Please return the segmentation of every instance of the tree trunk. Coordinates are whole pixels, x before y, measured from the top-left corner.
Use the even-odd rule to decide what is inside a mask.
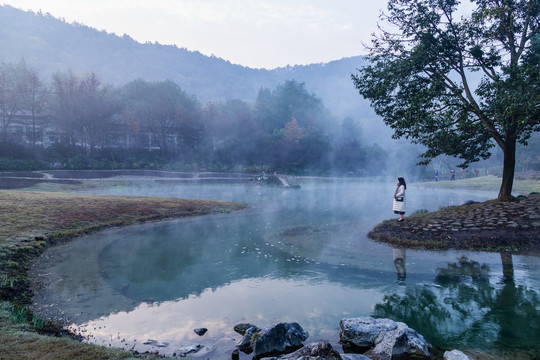
[[[508,282],[513,282],[514,280],[514,269],[513,265],[512,254],[509,252],[501,252],[500,254],[502,265],[503,279],[505,283]]]
[[[515,171],[516,143],[516,139],[507,139],[507,140],[503,149],[504,156],[503,167],[502,183],[499,191],[498,199],[503,200],[509,200],[513,199],[512,194],[511,196],[513,186],[514,176]]]
[[[35,116],[36,115],[32,114],[32,150],[35,151],[36,139],[36,121]]]

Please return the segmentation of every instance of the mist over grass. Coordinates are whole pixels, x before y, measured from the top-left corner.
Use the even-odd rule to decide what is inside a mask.
[[[170,218],[229,212],[246,208],[245,204],[221,201],[140,197],[81,195],[75,194],[4,190],[0,190],[0,267],[1,271],[0,284],[0,349],[1,357],[23,359],[51,359],[66,358],[89,359],[125,359],[134,358],[134,354],[128,351],[107,348],[85,344],[68,337],[55,337],[40,335],[35,332],[50,333],[61,332],[57,325],[47,323],[40,319],[38,314],[33,314],[24,306],[31,302],[26,271],[31,261],[48,247],[60,241],[108,227],[125,225],[140,222]],[[144,354],[136,358],[156,358],[151,354]]]
[[[418,185],[427,187],[438,188],[463,189],[491,190],[498,191],[501,184],[501,178],[493,175],[483,176],[466,178],[453,181],[447,180],[441,180],[437,182],[433,181],[427,182],[420,182],[416,184]],[[519,195],[526,195],[533,192],[540,192],[540,180],[530,179],[514,179],[513,193]]]

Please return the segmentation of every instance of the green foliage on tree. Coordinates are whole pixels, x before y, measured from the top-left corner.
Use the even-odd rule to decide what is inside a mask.
[[[259,92],[255,106],[255,119],[258,125],[266,135],[266,139],[262,147],[265,156],[275,169],[286,172],[298,173],[303,170],[316,169],[323,172],[327,170],[326,158],[331,149],[329,140],[326,131],[331,118],[321,101],[317,96],[307,90],[304,83],[290,80],[278,86],[272,91],[263,88]]]
[[[437,155],[446,154],[463,159],[462,167],[491,155],[490,149],[496,144],[504,152],[503,177],[499,194],[500,199],[511,199],[516,157],[516,143],[526,144],[532,132],[540,131],[540,71],[539,60],[540,2],[536,0],[473,0],[475,8],[468,17],[459,15],[460,2],[456,0],[389,0],[388,13],[384,18],[396,31],[383,30],[380,36],[374,38],[371,48],[370,63],[351,77],[360,94],[370,100],[376,112],[394,131],[394,138],[404,137],[427,147],[420,163],[426,164]]]
[[[149,132],[152,137],[151,143],[155,143],[164,157],[171,158],[176,154],[177,146],[185,150],[190,149],[199,141],[203,131],[200,120],[200,105],[195,98],[184,92],[178,85],[171,81],[147,82],[138,78],[124,86],[122,90],[122,97],[126,112],[127,121],[131,121],[138,132]],[[181,144],[176,143],[176,139],[180,140]]]

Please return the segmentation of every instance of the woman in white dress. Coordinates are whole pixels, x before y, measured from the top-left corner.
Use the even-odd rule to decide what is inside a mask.
[[[395,214],[401,215],[398,221],[403,221],[405,212],[405,195],[406,185],[404,177],[399,177],[397,181],[397,187],[394,194],[393,206],[393,210]]]

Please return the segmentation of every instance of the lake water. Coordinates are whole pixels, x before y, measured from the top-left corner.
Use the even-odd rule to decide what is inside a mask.
[[[261,327],[278,322],[297,322],[311,335],[307,341],[328,340],[339,350],[339,322],[342,318],[364,316],[386,317],[405,322],[420,333],[434,346],[482,352],[502,358],[533,359],[540,357],[540,257],[461,251],[426,251],[398,249],[371,240],[365,235],[383,219],[398,218],[391,211],[395,183],[351,181],[305,183],[297,190],[253,185],[158,185],[149,181],[96,191],[101,194],[162,196],[239,201],[249,203],[253,208],[244,211],[133,226],[101,232],[47,250],[31,271],[45,285],[36,298],[35,306],[44,316],[65,319],[70,328],[86,337],[90,342],[170,355],[185,347],[200,344],[206,347],[192,358],[228,358],[241,337],[232,330],[235,323],[248,322]],[[411,183],[407,191],[407,213],[421,209],[434,210],[468,200],[481,201],[497,197],[495,192],[444,190],[418,187]],[[202,327],[209,329],[201,338],[193,330]],[[241,353],[241,358],[251,358]]]

